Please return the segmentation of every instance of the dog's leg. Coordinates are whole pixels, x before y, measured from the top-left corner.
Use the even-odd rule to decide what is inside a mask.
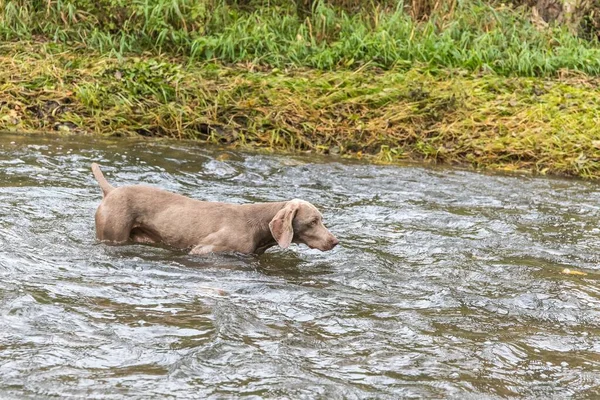
[[[97,238],[101,241],[110,242],[116,244],[123,244],[129,242],[132,226],[132,222],[125,211],[121,209],[113,210],[107,210],[102,204],[98,209],[95,216]]]
[[[136,243],[151,244],[159,243],[162,241],[156,235],[139,227],[133,227],[130,232],[130,236],[129,237],[131,241]]]
[[[226,239],[228,236],[228,232],[222,228],[221,230],[213,233],[209,235],[202,240],[203,243],[199,244],[192,248],[189,254],[199,255],[203,254],[223,252],[232,251],[240,251],[240,250],[229,244]]]
[[[199,255],[208,254],[214,252],[215,252],[215,246],[211,245],[198,245],[194,247],[193,247],[189,254],[194,255]]]

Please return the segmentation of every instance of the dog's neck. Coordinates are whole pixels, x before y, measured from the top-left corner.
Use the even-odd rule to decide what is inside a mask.
[[[244,205],[251,210],[253,217],[248,221],[255,233],[254,239],[255,253],[261,254],[269,248],[278,244],[277,243],[270,230],[269,224],[275,216],[288,202],[274,202],[272,203],[267,203]]]

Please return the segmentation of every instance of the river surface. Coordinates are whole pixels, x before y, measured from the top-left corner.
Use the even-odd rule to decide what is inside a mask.
[[[1,135],[0,140],[0,398],[176,399],[393,399],[600,398],[600,190],[596,183],[573,180],[488,175],[462,170],[371,165],[325,158],[255,154],[201,146],[193,143]],[[142,245],[111,247],[96,242],[93,217],[102,195],[89,169],[92,161],[100,162],[108,180],[115,185],[145,183],[203,200],[243,203],[301,198],[317,204],[341,244],[329,253],[294,245],[289,249],[273,248],[262,256],[223,255],[191,256],[179,251]],[[563,274],[565,268],[582,274]]]

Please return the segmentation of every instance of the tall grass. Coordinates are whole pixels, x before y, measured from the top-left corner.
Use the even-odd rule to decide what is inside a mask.
[[[225,63],[256,63],[279,68],[293,66],[330,70],[336,68],[354,68],[365,65],[387,69],[407,69],[415,64],[432,70],[448,68],[472,71],[492,71],[501,75],[534,76],[552,76],[565,69],[600,75],[600,45],[580,39],[561,28],[535,29],[523,10],[500,5],[493,6],[478,0],[465,0],[459,3],[450,15],[434,15],[426,22],[414,22],[399,3],[396,8],[371,6],[358,13],[351,13],[328,6],[324,3],[316,3],[312,14],[305,19],[299,18],[293,5],[271,5],[245,9],[216,0],[0,0],[0,37],[6,40],[20,40],[41,39],[85,47],[101,52],[121,55],[146,52],[159,53],[196,60],[218,60]]]
[[[508,78],[492,74],[473,75],[444,71],[435,74],[415,68],[405,73],[391,72],[295,70],[288,74],[276,70],[256,71],[210,63],[194,63],[185,66],[167,57],[128,57],[122,60],[98,54],[68,51],[56,54],[47,43],[0,43],[0,51],[12,50],[12,57],[0,56],[0,131],[38,132],[49,131],[119,135],[169,136],[236,145],[339,154],[352,157],[373,157],[379,161],[418,160],[465,164],[475,166],[600,178],[600,89],[597,78],[571,76],[554,79],[523,77]]]

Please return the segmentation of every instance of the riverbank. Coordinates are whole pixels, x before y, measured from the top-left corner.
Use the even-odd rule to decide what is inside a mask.
[[[0,47],[0,130],[31,132],[59,132],[81,134],[163,136],[289,151],[308,151],[352,157],[366,157],[379,162],[414,161],[470,165],[476,168],[515,170],[593,178],[600,177],[599,93],[596,77],[600,75],[600,44],[579,38],[560,26],[535,26],[526,7],[477,1],[447,2],[425,20],[416,20],[396,1],[378,1],[363,9],[348,8],[352,1],[318,1],[309,13],[299,12],[292,2],[276,1],[178,0],[116,1],[62,0],[48,3],[19,0],[0,0],[0,34],[5,40]]]
[[[367,157],[380,162],[415,161],[468,165],[482,168],[600,178],[600,91],[597,78],[576,74],[553,78],[503,77],[493,74],[474,74],[459,70],[434,72],[418,68],[386,71],[368,68],[333,72],[299,68],[287,69],[270,68],[247,63],[230,66],[213,63],[186,63],[180,59],[154,55],[117,58],[46,42],[20,42],[0,44],[0,131],[73,133],[78,134],[164,136],[289,151],[308,151],[352,157]]]

